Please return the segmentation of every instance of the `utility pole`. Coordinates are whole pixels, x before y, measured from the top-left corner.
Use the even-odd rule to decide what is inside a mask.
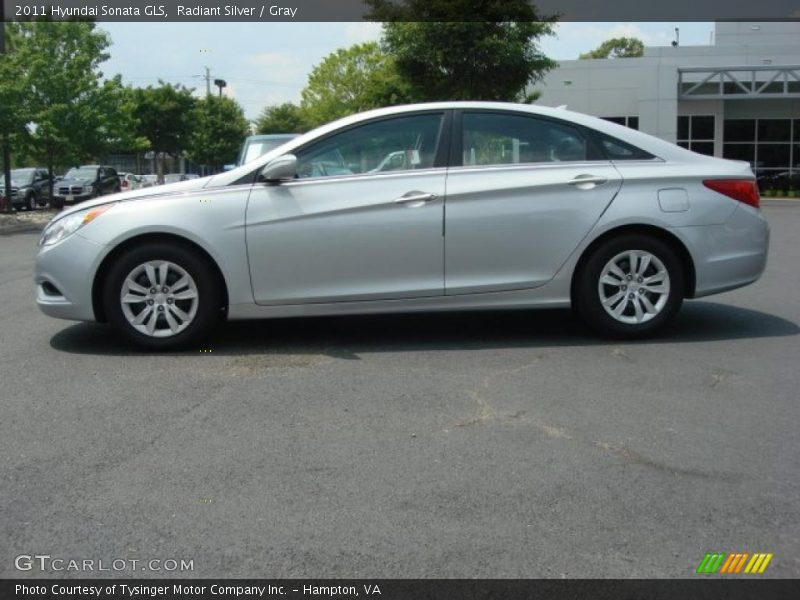
[[[206,83],[206,88],[207,96],[211,96],[211,78],[210,69],[207,65],[205,68],[205,76],[204,76]]]

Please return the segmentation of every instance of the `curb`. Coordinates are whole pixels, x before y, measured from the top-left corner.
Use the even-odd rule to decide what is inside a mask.
[[[21,233],[38,233],[42,231],[45,225],[33,224],[22,224],[20,225],[12,225],[8,226],[0,225],[0,236],[6,236]]]

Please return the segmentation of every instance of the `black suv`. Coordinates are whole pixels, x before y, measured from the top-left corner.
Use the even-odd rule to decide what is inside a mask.
[[[45,204],[49,198],[50,183],[47,169],[39,168],[20,168],[11,170],[11,192],[10,197],[14,207],[32,210]],[[6,197],[4,186],[2,174],[0,172],[0,190]]]
[[[75,204],[96,197],[121,191],[121,185],[117,172],[113,167],[96,165],[87,165],[71,168],[55,187],[51,206],[62,209],[64,205]]]

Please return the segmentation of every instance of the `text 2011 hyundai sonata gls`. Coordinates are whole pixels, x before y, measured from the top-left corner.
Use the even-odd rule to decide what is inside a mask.
[[[601,333],[622,338],[651,334],[674,316],[683,300],[732,289],[755,281],[765,269],[769,234],[752,172],[747,164],[702,156],[621,126],[565,110],[511,104],[458,102],[393,107],[352,116],[312,131],[235,170],[209,178],[104,197],[59,214],[43,231],[36,263],[37,304],[45,314],[65,319],[106,321],[130,339],[150,348],[176,347],[200,339],[222,316],[231,319],[390,312],[575,306],[579,316]]]

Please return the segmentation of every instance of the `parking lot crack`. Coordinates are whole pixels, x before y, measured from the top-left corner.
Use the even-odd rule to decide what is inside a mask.
[[[499,417],[487,398],[487,393],[501,380],[510,378],[537,366],[544,355],[537,355],[534,360],[518,367],[502,369],[484,377],[474,388],[467,390],[467,395],[473,399],[476,405],[475,413],[470,417],[455,424],[455,427],[466,427],[483,424],[489,421],[498,419],[507,420],[524,420],[524,411]]]

